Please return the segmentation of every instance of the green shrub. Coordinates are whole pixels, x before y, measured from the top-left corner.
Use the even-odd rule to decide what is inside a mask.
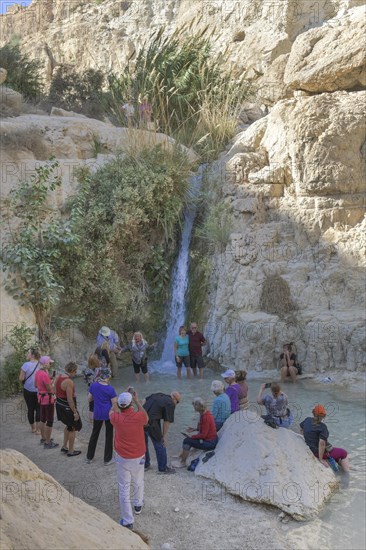
[[[26,54],[21,53],[19,45],[10,45],[8,44],[0,48],[0,66],[8,71],[7,77],[5,85],[22,94],[26,99],[35,100],[40,100],[43,90],[43,86],[41,74],[41,65],[39,61],[31,60]]]
[[[35,346],[34,331],[23,323],[20,325],[16,325],[7,337],[7,341],[11,344],[14,349],[14,353],[6,357],[4,367],[1,376],[1,391],[2,395],[7,396],[13,395],[17,393],[22,389],[22,385],[19,381],[19,374],[21,365],[25,362],[25,355],[31,346]]]
[[[169,274],[176,250],[177,232],[185,200],[190,166],[185,155],[177,150],[171,151],[159,146],[152,149],[144,149],[134,155],[120,157],[101,168],[93,176],[84,170],[78,174],[79,186],[77,195],[70,201],[68,208],[73,232],[79,244],[68,257],[69,265],[65,268],[64,287],[68,289],[63,304],[74,313],[85,317],[93,330],[101,323],[117,326],[122,321],[131,325],[138,319],[142,328],[148,324],[153,328],[152,313],[158,310],[161,314],[169,289]]]
[[[2,229],[3,247],[0,255],[3,271],[6,272],[5,289],[20,306],[28,307],[34,314],[39,332],[39,339],[43,342],[48,342],[50,337],[50,322],[56,306],[64,289],[61,275],[69,250],[76,243],[67,220],[63,219],[58,210],[49,206],[50,195],[61,185],[61,180],[56,171],[59,165],[52,159],[50,162],[37,168],[34,175],[11,190],[4,202]]]
[[[52,80],[47,100],[50,106],[54,106],[86,115],[92,118],[103,119],[105,112],[105,107],[103,103],[103,86],[105,77],[100,70],[89,69],[80,74],[70,67],[62,66],[56,70]]]

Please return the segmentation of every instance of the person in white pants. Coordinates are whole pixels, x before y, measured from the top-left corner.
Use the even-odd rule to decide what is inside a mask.
[[[132,393],[124,392],[119,395],[117,402],[113,404],[109,415],[111,423],[114,427],[114,444],[116,455],[116,465],[119,490],[119,498],[121,514],[120,525],[133,530],[134,517],[133,512],[137,515],[141,513],[143,504],[144,488],[145,440],[144,427],[148,422],[148,416],[137,396],[137,391]],[[133,409],[132,402],[136,405],[137,411]]]

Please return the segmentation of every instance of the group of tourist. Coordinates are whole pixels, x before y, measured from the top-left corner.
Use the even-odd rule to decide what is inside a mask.
[[[100,358],[101,354],[104,354],[105,362],[105,366],[110,366],[113,378],[117,373],[117,356],[127,351],[131,352],[133,369],[136,381],[140,382],[140,373],[142,373],[146,382],[149,381],[148,362],[148,353],[152,351],[156,348],[156,343],[149,344],[143,337],[142,332],[135,332],[130,343],[125,346],[121,347],[117,333],[106,326],[102,326],[98,333],[97,340],[97,348],[94,354]],[[191,322],[188,332],[185,326],[179,327],[179,334],[175,337],[174,344],[174,354],[178,379],[182,378],[182,367],[186,367],[186,372],[187,378],[191,378],[191,371],[196,378],[199,372],[199,378],[203,380],[204,374],[204,364],[202,348],[207,342],[204,336],[199,330],[196,322]],[[91,356],[88,362],[88,376],[94,368],[95,358]]]
[[[118,396],[110,383],[116,370],[116,355],[126,351],[131,351],[134,373],[138,381],[141,371],[146,381],[148,377],[146,353],[157,345],[147,343],[140,332],[135,332],[130,344],[121,348],[117,333],[103,326],[98,333],[96,350],[88,359],[88,367],[84,372],[90,413],[93,418],[93,426],[87,449],[86,463],[90,464],[94,459],[97,443],[103,424],[105,428],[104,465],[116,464],[121,514],[121,525],[132,529],[134,514],[140,514],[143,506],[144,484],[144,471],[150,468],[149,439],[154,446],[159,474],[175,474],[175,469],[168,466],[167,447],[167,436],[170,426],[174,421],[175,409],[182,399],[181,393],[174,391],[170,394],[158,393],[149,395],[143,404],[132,386]],[[75,434],[83,427],[78,409],[73,379],[77,372],[77,365],[71,361],[65,367],[65,372],[56,378],[56,371],[51,372],[53,361],[49,356],[41,356],[37,349],[30,349],[26,361],[21,368],[19,378],[23,384],[24,397],[28,411],[28,419],[32,433],[40,435],[40,442],[45,450],[59,447],[52,437],[55,407],[58,420],[65,424],[63,442],[60,452],[70,458],[80,455],[81,451],[75,449]],[[192,403],[195,412],[199,414],[198,427],[188,427],[185,432],[178,466],[185,467],[191,448],[208,451],[207,458],[212,455],[218,442],[218,433],[231,415],[249,407],[246,371],[227,369],[221,374],[222,380],[214,380],[210,387],[215,396],[211,411],[207,406],[205,400],[200,397],[195,398]],[[345,471],[349,471],[349,460],[345,449],[331,447],[329,440],[329,432],[323,421],[326,416],[326,409],[319,403],[313,410],[313,416],[305,419],[300,425],[305,441],[317,458],[326,466],[332,458]],[[261,384],[256,403],[265,406],[266,414],[262,416],[266,424],[274,428],[289,428],[294,420],[289,408],[288,399],[277,382]],[[174,344],[178,376],[184,363],[190,379],[190,368],[197,376],[197,366],[203,378],[202,346],[206,344],[204,336],[198,331],[196,323],[191,323],[189,332],[182,326]],[[281,368],[281,379],[286,377],[282,369],[286,369],[289,377],[294,381],[292,370],[296,360],[290,346],[286,345],[282,359],[287,362]],[[266,389],[270,389],[270,393],[264,394]],[[113,447],[116,455],[113,460]]]
[[[152,122],[152,106],[147,97],[145,96],[140,100],[138,107],[138,121],[140,129],[150,130],[155,129],[154,125]],[[133,128],[136,124],[136,110],[134,104],[132,100],[127,100],[121,107],[128,128]]]

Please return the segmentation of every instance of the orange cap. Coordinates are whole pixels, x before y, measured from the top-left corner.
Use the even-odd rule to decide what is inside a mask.
[[[313,412],[314,416],[326,416],[326,410],[324,406],[320,404],[319,404],[315,406],[312,412]]]

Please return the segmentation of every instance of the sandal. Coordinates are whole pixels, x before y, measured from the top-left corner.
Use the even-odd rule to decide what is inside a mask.
[[[69,452],[69,450],[67,448],[63,447],[60,449],[60,452],[65,453],[65,454]]]
[[[72,452],[67,452],[67,456],[70,457],[76,456],[80,455],[82,451],[78,450],[76,450]]]

